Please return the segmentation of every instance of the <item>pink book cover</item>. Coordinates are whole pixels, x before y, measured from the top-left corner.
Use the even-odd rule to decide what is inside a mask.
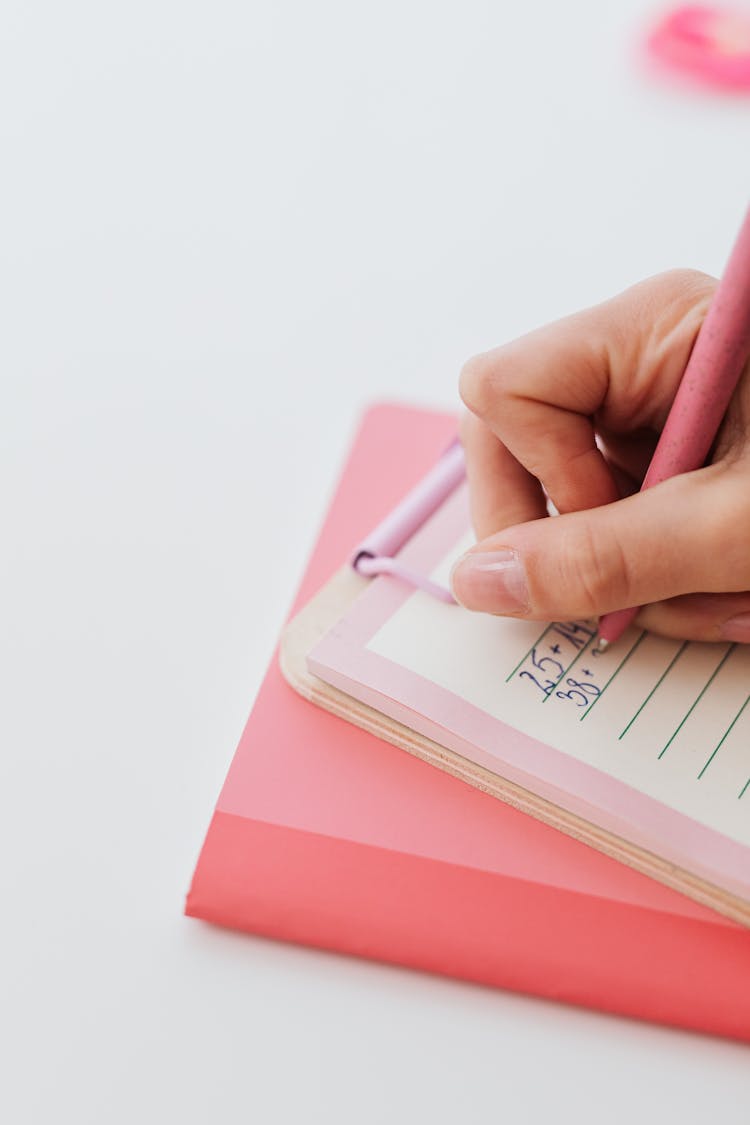
[[[304,701],[284,681],[274,656],[246,726],[213,815],[187,898],[186,913],[226,927],[371,958],[617,1013],[750,1041],[750,931],[728,920]],[[342,564],[352,549],[435,462],[456,431],[453,415],[383,404],[365,415],[291,613],[296,612]]]

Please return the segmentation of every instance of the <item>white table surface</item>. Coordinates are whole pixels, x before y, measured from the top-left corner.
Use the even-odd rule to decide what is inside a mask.
[[[6,0],[0,39],[2,247],[0,266],[3,524],[2,709],[2,1119],[12,1125],[156,1122],[612,1121],[748,1122],[750,1052],[741,1046],[215,930],[181,916],[184,895],[211,811],[361,407],[377,397],[453,407],[458,366],[470,354],[675,264],[720,271],[748,196],[750,102],[686,90],[641,73],[634,49],[652,10],[646,2],[464,3],[133,0],[127,4]]]

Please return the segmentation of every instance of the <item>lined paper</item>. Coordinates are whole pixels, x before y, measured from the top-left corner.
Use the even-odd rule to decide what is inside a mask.
[[[371,637],[366,648],[447,690],[491,716],[611,776],[745,845],[750,844],[750,653],[747,646],[688,643],[661,638],[633,628],[603,654],[595,650],[596,622],[529,623],[472,613],[416,591]],[[452,562],[473,542],[468,533],[432,572],[432,579],[445,584]]]

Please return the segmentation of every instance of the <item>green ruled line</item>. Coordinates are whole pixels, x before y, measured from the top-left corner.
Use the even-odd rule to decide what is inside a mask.
[[[658,761],[662,758],[666,751],[672,743],[712,683],[731,654],[737,645],[731,644],[728,649],[697,696],[673,733],[661,751],[658,756]]]
[[[579,650],[567,667],[560,674],[557,680],[553,685],[549,692],[542,701],[543,703],[547,702],[555,690],[562,682],[575,665],[584,655],[595,638],[596,634],[589,639],[581,650]]]
[[[581,721],[587,717],[601,698],[614,679],[619,673],[642,642],[647,634],[644,630],[631,647],[623,659],[606,682],[598,695],[580,717]]]
[[[704,765],[698,775],[698,779],[701,779],[711,762],[741,716],[750,699],[750,695],[748,695],[727,729]]]
[[[747,790],[750,785],[750,777],[743,787],[738,796],[738,799],[742,798],[746,790]]]
[[[548,624],[543,631],[528,650],[524,654],[517,664],[512,670],[506,678],[506,683],[510,681],[523,664],[527,658],[540,643],[555,623],[553,622]]]
[[[639,716],[680,658],[690,643],[689,641],[684,641],[664,671],[619,736],[618,740],[622,739]]]

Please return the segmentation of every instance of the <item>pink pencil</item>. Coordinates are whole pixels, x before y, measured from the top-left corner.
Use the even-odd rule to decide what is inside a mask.
[[[672,406],[642,485],[646,489],[678,474],[698,469],[704,464],[750,353],[750,210],[748,210],[724,273],[699,332]],[[638,613],[638,607],[605,614],[599,622],[599,648],[605,649],[619,638]]]

